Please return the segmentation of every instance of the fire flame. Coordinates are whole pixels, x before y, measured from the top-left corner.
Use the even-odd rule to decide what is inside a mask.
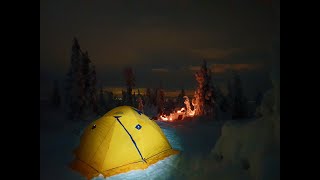
[[[169,116],[165,115],[160,115],[160,120],[165,121],[167,121],[182,120],[186,117],[193,117],[195,114],[196,109],[193,109],[192,111],[189,99],[187,96],[184,96],[185,99],[184,104],[186,105],[186,109],[185,107],[183,107],[179,110],[177,110],[170,114]],[[198,107],[196,106],[194,105],[194,107]]]

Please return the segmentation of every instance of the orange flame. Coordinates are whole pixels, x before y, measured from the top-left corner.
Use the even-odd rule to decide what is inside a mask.
[[[193,117],[195,114],[195,110],[197,109],[192,110],[191,107],[189,99],[187,96],[184,96],[185,99],[184,104],[186,105],[186,109],[185,107],[183,107],[179,110],[177,110],[172,113],[168,116],[164,114],[165,115],[160,115],[160,120],[165,121],[169,121],[182,120],[186,117]]]

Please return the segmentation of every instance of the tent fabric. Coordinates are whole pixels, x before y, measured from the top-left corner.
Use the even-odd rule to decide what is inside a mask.
[[[79,146],[75,149],[74,153],[76,158],[71,164],[71,168],[79,172],[83,175],[90,179],[101,174],[106,177],[136,169],[144,169],[160,160],[161,160],[171,155],[179,153],[179,151],[173,149],[159,126],[140,111],[130,106],[121,106],[113,109],[100,118],[90,124],[84,131],[81,137]]]

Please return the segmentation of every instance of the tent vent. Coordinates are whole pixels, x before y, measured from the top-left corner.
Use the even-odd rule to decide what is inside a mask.
[[[139,124],[138,125],[137,124],[135,128],[139,130],[143,127]]]

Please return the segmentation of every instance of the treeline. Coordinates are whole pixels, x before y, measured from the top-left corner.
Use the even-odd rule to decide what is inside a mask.
[[[82,51],[79,44],[78,40],[74,38],[71,50],[71,55],[70,64],[63,87],[64,91],[63,95],[61,95],[57,81],[55,81],[51,100],[53,107],[59,108],[62,104],[68,118],[72,120],[82,120],[93,115],[102,115],[113,108],[122,105],[126,105],[135,107],[151,117],[157,117],[163,114],[168,114],[178,108],[185,107],[184,98],[186,95],[183,88],[176,98],[165,98],[165,92],[162,86],[154,88],[147,88],[143,95],[138,88],[137,94],[133,90],[136,86],[136,79],[132,68],[128,67],[124,69],[123,74],[126,90],[122,90],[122,95],[120,98],[115,96],[112,92],[104,91],[102,85],[97,90],[97,77],[94,64],[90,58],[87,51]],[[232,81],[228,81],[228,94],[224,95],[213,80],[211,71],[207,67],[205,59],[199,71],[195,73],[195,78],[197,82],[197,87],[193,97],[188,97],[192,99],[191,103],[192,109],[195,109],[195,115],[200,116],[212,116],[214,120],[221,118],[220,114],[230,114],[230,118],[235,119],[240,119],[249,117],[248,101],[244,94],[241,80],[238,74],[234,73]],[[261,100],[262,96],[257,96],[256,102],[258,107]]]

